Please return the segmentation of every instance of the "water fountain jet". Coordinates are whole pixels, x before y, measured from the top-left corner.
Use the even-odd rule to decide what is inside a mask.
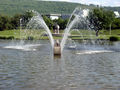
[[[71,15],[71,16],[66,27],[64,31],[63,37],[61,41],[61,42],[58,40],[55,41],[53,38],[52,34],[49,29],[42,17],[38,12],[34,11],[35,14],[28,23],[27,26],[27,30],[29,30],[33,29],[37,30],[40,29],[38,30],[44,29],[48,34],[51,44],[52,48],[54,52],[52,53],[55,55],[61,55],[62,52],[68,37],[70,34],[70,30],[74,27],[79,23],[82,24],[85,20],[88,14],[88,10],[86,9],[82,10],[81,8],[76,8]]]

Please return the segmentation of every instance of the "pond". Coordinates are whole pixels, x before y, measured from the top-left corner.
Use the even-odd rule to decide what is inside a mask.
[[[91,44],[86,41],[86,43],[81,42],[79,41],[75,41],[76,45],[76,46],[70,43],[67,44],[63,51],[61,58],[53,56],[52,48],[51,47],[49,41],[45,40],[41,41],[34,41],[37,42],[33,44],[33,41],[26,41],[27,45],[20,45],[19,40],[14,42],[13,41],[5,40],[0,40],[0,90],[119,90],[120,88],[120,42],[116,42],[110,43],[106,40],[107,44],[105,43],[99,45],[97,44]]]

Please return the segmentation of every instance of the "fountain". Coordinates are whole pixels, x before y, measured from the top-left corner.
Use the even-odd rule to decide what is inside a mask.
[[[36,35],[36,36],[41,36],[41,34],[39,35],[39,32],[36,31],[40,31],[40,33],[44,32],[44,33],[47,33],[48,35],[52,48],[54,47],[54,40],[52,35],[47,25],[46,24],[42,17],[38,12],[35,11],[33,11],[34,14],[34,16],[31,18],[31,20],[28,22],[26,29],[24,30],[24,33],[22,34],[23,37],[32,34],[31,36],[35,36]],[[24,35],[24,34],[26,34]],[[36,34],[34,35],[34,34]],[[26,38],[26,37],[25,38]]]
[[[95,44],[94,40],[91,39],[93,39],[93,35],[91,34],[95,31],[90,29],[92,28],[90,27],[93,27],[90,23],[88,19],[89,17],[88,18],[89,10],[87,9],[82,9],[78,7],[73,11],[73,12],[70,17],[66,27],[63,33],[64,34],[59,33],[59,28],[61,28],[57,25],[58,26],[54,27],[54,31],[53,35],[43,19],[41,15],[36,11],[31,11],[35,14],[34,15],[27,24],[25,28],[26,29],[19,28],[23,30],[20,30],[20,37],[22,40],[21,39],[20,44],[16,44],[15,46],[17,47],[16,45],[22,46],[18,48],[21,48],[23,47],[24,50],[24,47],[29,46],[29,44],[27,41],[28,44],[26,44],[26,39],[31,40],[33,44],[34,43],[35,47],[37,45],[38,47],[38,41],[36,45],[35,46],[36,40],[37,40],[42,39],[45,35],[45,38],[49,39],[52,49],[54,55],[61,55],[61,53],[62,53],[66,43],[67,43],[68,38],[70,37],[74,37],[71,33],[75,31],[78,35],[78,37],[81,37],[82,42],[83,40],[83,46],[81,46],[85,49],[86,49],[86,45],[87,41],[86,41],[84,33],[83,34],[82,31],[84,32],[86,29],[87,33],[87,37],[89,34],[89,38],[90,40],[89,41],[93,44]],[[54,40],[53,36],[55,35],[55,36],[58,35],[59,36],[63,35],[61,40]],[[70,48],[72,48],[76,49],[77,47],[76,43],[74,41],[74,46],[70,46]],[[22,19],[20,19],[20,22],[22,22]],[[21,27],[24,24],[20,24]],[[35,40],[33,40],[34,38]],[[29,48],[31,47],[27,47]],[[94,35],[95,37],[95,34]]]
[[[50,30],[46,24],[42,17],[37,11],[33,11],[34,15],[27,24],[25,30],[20,31],[20,36],[22,39],[26,39],[26,38],[31,40],[35,38],[35,39],[39,39],[44,36],[48,36],[48,37],[50,41],[54,56],[55,55],[61,55],[61,53],[62,53],[66,43],[70,35],[72,37],[71,33],[75,31],[75,33],[76,31],[78,35],[83,41],[83,45],[84,43],[83,47],[85,48],[85,44],[87,43],[85,39],[85,35],[81,32],[87,30],[87,35],[86,33],[87,37],[89,35],[90,42],[94,44],[95,44],[94,39],[93,41],[93,36],[95,36],[95,34],[94,30],[91,30],[92,24],[91,25],[88,19],[89,11],[88,9],[82,9],[78,7],[73,11],[73,12],[70,17],[66,27],[63,34],[62,33],[63,37],[61,40],[54,40],[53,35],[59,35],[60,35],[59,30],[60,27],[57,25],[54,30],[54,33],[52,34]],[[24,43],[22,40],[22,44],[24,45]],[[76,45],[74,44],[75,45],[74,48],[76,48]],[[94,35],[91,34],[94,32]]]
[[[33,10],[34,15],[28,23],[26,28],[23,33],[24,34],[20,34],[24,37],[22,38],[27,38],[23,36],[27,36],[28,38],[28,35],[34,36],[36,35],[33,33],[37,32],[34,30],[38,30],[42,32],[43,32],[43,31],[47,33],[47,37],[48,36],[51,43],[52,49],[53,47],[54,55],[61,55],[62,52],[68,37],[70,35],[70,31],[72,31],[74,29],[78,29],[78,25],[80,27],[85,27],[87,28],[88,23],[86,19],[87,16],[89,11],[88,9],[84,9],[82,10],[81,8],[77,7],[73,12],[71,15],[67,25],[64,31],[63,37],[61,41],[61,42],[58,40],[55,41],[53,38],[53,37],[48,27],[42,17],[38,12],[34,11]],[[54,34],[59,34],[59,31],[58,33],[54,32],[56,33]],[[56,31],[58,31],[59,28],[54,31],[58,30]],[[41,36],[40,34],[39,36]],[[32,32],[32,35],[31,34]]]
[[[54,55],[61,55],[61,47],[59,41],[60,40],[56,40],[54,47]]]
[[[67,39],[70,33],[71,29],[77,30],[79,33],[78,29],[78,26],[83,26],[84,28],[83,23],[86,25],[87,28],[88,23],[86,22],[86,18],[88,14],[89,10],[87,9],[82,10],[81,8],[77,7],[73,12],[71,15],[71,16],[65,30],[63,38],[61,44],[61,50],[62,52],[65,45]]]

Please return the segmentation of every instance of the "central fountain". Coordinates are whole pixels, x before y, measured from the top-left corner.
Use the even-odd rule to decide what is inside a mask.
[[[23,34],[22,35],[24,39],[26,35],[28,38],[28,34],[30,36],[38,36],[36,35],[42,36],[38,33],[36,33],[39,29],[41,33],[42,31],[42,35],[43,33],[47,34],[45,35],[48,36],[51,43],[52,48],[54,52],[53,51],[54,55],[61,55],[62,52],[68,37],[69,36],[71,32],[70,31],[77,29],[79,29],[77,28],[83,26],[83,22],[86,26],[83,27],[87,27],[88,24],[86,18],[88,14],[89,10],[85,9],[82,10],[81,8],[77,7],[73,12],[70,17],[66,27],[64,31],[63,37],[61,41],[61,42],[58,40],[54,40],[51,32],[50,31],[50,30],[46,24],[42,17],[38,12],[34,11],[33,10],[34,15],[28,23],[26,29],[25,29]],[[56,30],[58,31],[57,28]]]

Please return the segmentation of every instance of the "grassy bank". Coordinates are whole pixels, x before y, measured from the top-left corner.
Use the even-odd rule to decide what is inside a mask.
[[[0,31],[0,39],[48,39],[48,38],[47,34],[42,31],[44,30],[27,30],[29,31],[20,30],[22,31],[18,30],[3,30],[5,31]],[[95,35],[95,31],[81,30],[78,31],[80,32],[76,31],[72,31],[69,37],[69,38],[74,39],[110,39],[110,37],[114,37],[118,38],[119,41],[120,39],[120,30],[111,30],[111,32],[106,30],[102,30],[99,32],[99,36],[97,38]],[[63,37],[59,36],[54,36],[54,39],[60,39]],[[62,30],[61,33],[62,35]]]

